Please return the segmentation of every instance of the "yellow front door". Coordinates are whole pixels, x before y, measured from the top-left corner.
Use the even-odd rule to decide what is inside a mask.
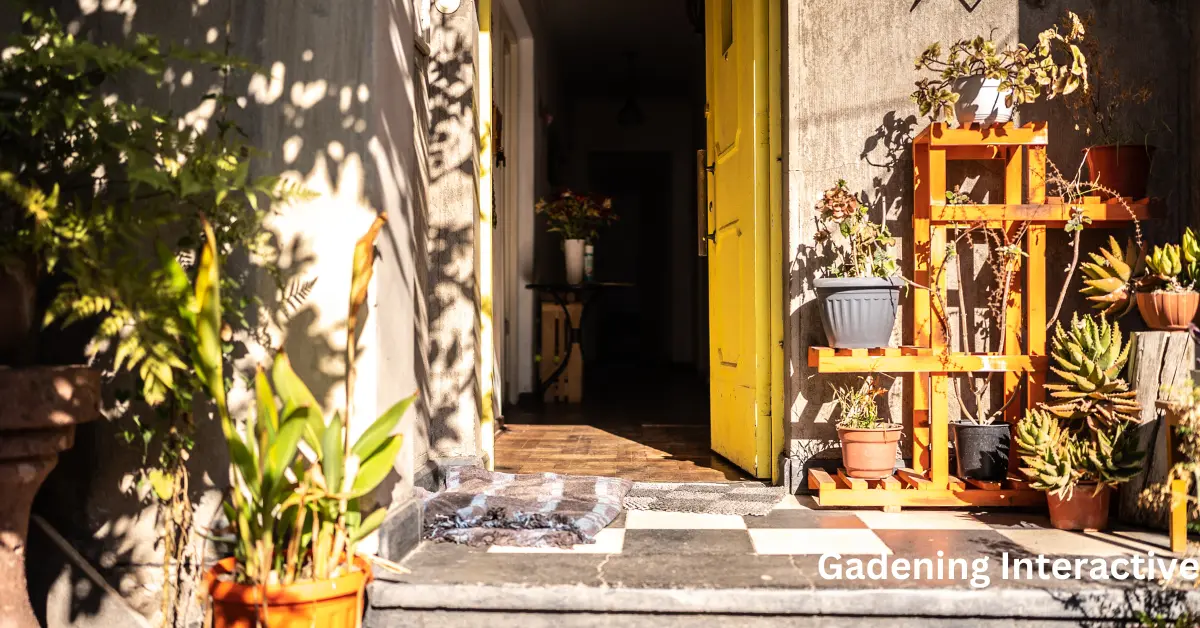
[[[770,232],[771,164],[769,86],[768,0],[706,0],[707,143],[708,191],[710,348],[711,446],[717,452],[756,477],[771,477],[771,360]]]

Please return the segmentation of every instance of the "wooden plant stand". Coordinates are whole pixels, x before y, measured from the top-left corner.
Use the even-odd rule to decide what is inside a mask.
[[[893,512],[904,506],[943,507],[1035,506],[1045,504],[1045,493],[1031,489],[1012,469],[1006,482],[990,483],[959,479],[949,472],[948,395],[951,374],[1004,372],[1004,399],[1021,394],[1020,403],[1013,403],[1005,410],[1005,418],[1011,425],[1029,408],[1043,401],[1048,361],[1047,343],[1046,246],[1047,228],[1064,226],[1077,208],[1100,227],[1134,220],[1120,201],[1087,197],[1082,204],[1070,205],[1046,195],[1047,123],[1041,122],[1018,127],[1013,124],[951,128],[942,123],[931,124],[914,139],[913,282],[911,316],[914,346],[855,350],[809,347],[808,365],[821,373],[889,373],[909,375],[914,466],[882,481],[861,481],[813,469],[807,481],[821,506],[878,506]],[[945,320],[946,286],[944,271],[949,231],[982,223],[989,229],[1004,229],[1012,235],[1027,223],[1023,240],[1024,258],[1015,276],[1006,307],[1005,354],[952,352],[938,319]],[[946,204],[948,160],[1001,160],[1004,164],[1004,204]],[[1149,216],[1147,199],[1124,199],[1139,221]],[[937,290],[941,301],[932,298],[931,290]]]

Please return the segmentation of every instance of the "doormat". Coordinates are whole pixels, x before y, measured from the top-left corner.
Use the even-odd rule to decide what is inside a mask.
[[[462,466],[446,469],[445,489],[437,493],[429,493],[418,488],[416,492],[423,499],[425,536],[435,541],[446,541],[477,546],[496,545],[569,548],[575,544],[592,543],[596,534],[607,526],[621,511],[622,499],[633,484],[628,480],[604,477],[490,472],[477,467]]]
[[[628,510],[638,510],[759,516],[767,515],[786,495],[786,487],[769,486],[756,482],[704,483],[667,483],[635,482],[624,500],[624,507]]]

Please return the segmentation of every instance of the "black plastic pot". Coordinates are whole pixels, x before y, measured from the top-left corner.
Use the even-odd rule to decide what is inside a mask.
[[[822,323],[830,346],[836,348],[872,348],[888,346],[897,315],[899,303],[899,292],[904,280],[897,278],[869,278],[831,278],[815,279],[815,285]]]
[[[1006,479],[1008,473],[1010,441],[1011,435],[1010,426],[1002,421],[988,426],[965,422],[953,422],[952,427],[957,463],[957,473],[959,477],[998,482]]]

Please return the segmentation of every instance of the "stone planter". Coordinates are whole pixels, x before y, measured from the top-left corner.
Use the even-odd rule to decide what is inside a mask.
[[[39,628],[30,603],[26,587],[24,558],[30,511],[36,492],[56,463],[58,454],[72,447],[75,425],[98,418],[100,405],[100,372],[81,366],[12,368],[0,367],[0,444],[0,618],[5,628]]]
[[[956,120],[960,126],[968,126],[972,124],[984,125],[1003,124],[1012,120],[1014,107],[1007,105],[1006,99],[1011,90],[999,91],[999,79],[987,79],[982,74],[958,79],[952,84],[951,89],[960,96],[954,106]]]

